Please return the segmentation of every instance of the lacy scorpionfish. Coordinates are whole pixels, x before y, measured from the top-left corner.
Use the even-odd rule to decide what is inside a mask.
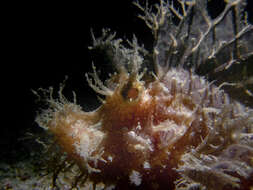
[[[83,189],[162,189],[174,189],[178,190],[203,189],[209,190],[242,189],[252,190],[253,186],[253,108],[252,87],[253,81],[252,65],[253,41],[253,26],[247,22],[243,11],[247,2],[243,0],[228,0],[224,9],[217,17],[211,18],[207,9],[207,1],[203,0],[188,1],[178,0],[176,9],[172,1],[166,3],[162,1],[156,7],[156,11],[148,7],[143,8],[140,4],[135,3],[144,13],[139,17],[144,20],[153,33],[155,44],[151,53],[138,44],[135,37],[128,47],[122,45],[121,39],[115,39],[114,35],[105,30],[100,38],[93,37],[93,44],[92,49],[101,48],[111,56],[111,60],[117,71],[105,82],[101,81],[95,67],[93,73],[86,74],[89,85],[100,95],[104,96],[100,107],[90,112],[83,112],[80,106],[66,100],[62,94],[62,85],[59,91],[60,97],[56,99],[52,98],[52,91],[43,91],[50,94],[47,100],[49,108],[41,113],[35,120],[52,135],[66,157],[64,162],[70,162],[77,166],[79,173],[73,181],[71,186]],[[71,166],[62,164],[62,171],[70,170]],[[57,173],[54,177],[57,186]],[[150,65],[148,72],[145,65]]]

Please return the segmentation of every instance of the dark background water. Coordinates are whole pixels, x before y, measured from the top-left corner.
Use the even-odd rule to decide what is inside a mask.
[[[36,97],[32,94],[31,89],[46,88],[50,86],[58,87],[59,83],[63,81],[65,76],[68,75],[69,79],[66,84],[65,94],[72,99],[71,92],[73,89],[77,94],[78,104],[82,105],[86,111],[97,106],[95,93],[88,86],[85,77],[85,73],[91,71],[91,63],[93,60],[99,68],[104,68],[108,66],[104,59],[93,54],[86,48],[92,43],[89,29],[93,28],[94,33],[99,36],[102,28],[110,28],[114,31],[117,31],[117,36],[126,39],[131,39],[133,32],[142,44],[144,42],[146,49],[151,49],[153,41],[151,32],[147,28],[142,20],[138,19],[139,10],[133,5],[131,0],[106,1],[86,1],[82,3],[66,2],[13,2],[6,5],[2,6],[4,12],[3,21],[1,29],[4,33],[2,36],[4,50],[2,51],[3,57],[1,63],[1,91],[4,96],[2,100],[3,104],[1,129],[0,138],[1,158],[9,156],[9,151],[22,148],[18,139],[23,136],[24,132],[29,129],[33,130],[39,127],[34,121],[38,107],[35,102]],[[222,8],[222,1],[217,0],[211,6],[211,10],[214,15],[218,13]],[[248,12],[253,7],[252,2],[249,0]],[[151,4],[158,1],[152,0]],[[252,13],[249,18],[252,20]]]

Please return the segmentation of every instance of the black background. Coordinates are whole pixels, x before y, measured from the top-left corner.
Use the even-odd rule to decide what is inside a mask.
[[[37,130],[38,126],[34,120],[39,107],[35,102],[36,98],[30,89],[47,88],[52,85],[57,91],[60,83],[68,76],[64,93],[70,100],[72,97],[72,91],[76,91],[78,103],[86,110],[94,109],[97,106],[96,95],[89,87],[86,81],[85,73],[92,71],[91,65],[92,61],[101,69],[107,64],[101,60],[88,50],[88,46],[92,44],[91,27],[96,36],[100,36],[103,28],[109,28],[113,31],[117,31],[117,37],[131,40],[134,32],[142,44],[144,40],[151,48],[152,42],[152,35],[145,25],[143,21],[137,18],[139,12],[138,8],[133,5],[132,0],[114,1],[108,0],[106,1],[82,1],[82,3],[70,2],[46,2],[42,1],[38,2],[20,3],[14,2],[4,6],[5,10],[3,27],[4,35],[2,39],[4,43],[3,57],[1,67],[1,75],[2,85],[1,90],[3,97],[3,110],[0,137],[0,141],[1,155],[8,156],[8,152],[14,149],[19,149],[22,143],[19,139],[22,138],[27,130]]]
[[[38,127],[34,120],[38,107],[35,103],[36,97],[32,94],[31,89],[46,88],[50,86],[58,87],[59,83],[63,81],[65,76],[68,75],[69,79],[66,84],[66,91],[67,97],[71,98],[71,91],[74,90],[77,94],[78,103],[86,109],[91,109],[86,106],[91,105],[96,96],[88,86],[85,77],[85,73],[91,71],[91,64],[92,60],[99,60],[94,63],[102,68],[107,64],[97,58],[86,48],[92,43],[91,39],[90,30],[92,27],[95,34],[100,35],[102,28],[110,28],[114,31],[117,31],[117,36],[126,39],[131,39],[134,32],[141,43],[144,43],[146,48],[151,49],[153,41],[151,32],[147,28],[142,20],[138,19],[137,15],[141,12],[132,4],[132,0],[122,0],[114,1],[110,0],[102,1],[85,1],[78,3],[72,1],[66,2],[47,2],[43,1],[29,2],[12,2],[7,5],[1,6],[4,12],[1,30],[5,33],[2,36],[3,45],[1,67],[1,92],[4,97],[2,100],[3,105],[2,110],[2,117],[0,143],[2,152],[17,148],[19,143],[18,139],[22,136],[27,129],[33,129]],[[218,11],[220,4],[213,4],[213,10]],[[149,3],[151,4],[159,1],[154,0]],[[252,2],[248,7],[252,7]]]

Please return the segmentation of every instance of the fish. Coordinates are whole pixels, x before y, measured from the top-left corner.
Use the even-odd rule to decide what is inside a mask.
[[[157,190],[166,189],[187,190],[198,189],[205,190],[246,189],[251,190],[253,186],[253,77],[252,72],[253,44],[253,26],[247,20],[247,16],[244,10],[247,2],[243,0],[225,0],[225,7],[218,16],[213,18],[208,11],[208,2],[204,0],[182,0],[166,1],[162,0],[152,8],[147,5],[143,6],[137,1],[133,2],[141,11],[139,18],[143,20],[152,32],[154,40],[154,45],[152,51],[146,50],[139,42],[135,36],[124,45],[121,39],[109,30],[103,29],[101,37],[95,37],[92,32],[93,43],[89,49],[103,49],[108,55],[113,66],[116,71],[105,81],[101,80],[96,68],[92,63],[93,73],[86,73],[86,78],[89,85],[100,97],[101,104],[97,109],[87,112],[82,110],[75,100],[69,101],[63,94],[65,82],[60,85],[57,98],[53,97],[53,88],[46,90],[41,88],[36,95],[41,93],[47,106],[36,118],[37,124],[54,137],[52,145],[60,146],[60,158],[55,162],[61,163],[61,168],[56,171],[53,176],[53,185],[57,187],[57,178],[60,173],[67,173],[75,165],[78,169],[71,182],[72,188],[89,189],[138,189]]]

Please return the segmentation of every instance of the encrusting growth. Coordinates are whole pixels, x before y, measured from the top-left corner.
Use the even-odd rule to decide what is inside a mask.
[[[81,107],[66,100],[62,94],[63,84],[59,89],[59,99],[52,98],[52,90],[43,90],[49,108],[37,117],[38,124],[54,136],[55,141],[66,154],[66,160],[73,163],[79,167],[80,173],[73,185],[82,188],[90,188],[90,183],[94,189],[174,189],[179,190],[202,189],[211,190],[242,189],[249,190],[253,188],[253,109],[242,104],[236,98],[231,98],[229,93],[224,90],[224,86],[239,88],[238,83],[229,81],[225,82],[208,80],[217,68],[224,67],[219,71],[231,69],[236,61],[247,66],[246,61],[252,58],[252,36],[253,26],[242,21],[242,11],[246,2],[242,0],[233,0],[227,1],[225,9],[218,17],[211,19],[206,8],[208,2],[200,0],[190,1],[177,0],[180,12],[174,6],[172,0],[168,3],[161,1],[160,5],[156,5],[157,13],[153,13],[148,7],[143,8],[137,1],[136,5],[144,12],[144,16],[140,16],[153,32],[155,41],[153,55],[154,72],[148,72],[143,65],[144,60],[149,54],[143,47],[138,45],[136,37],[129,44],[129,49],[123,46],[120,39],[115,39],[115,35],[103,29],[103,35],[99,38],[93,37],[93,45],[90,49],[107,48],[113,53],[112,61],[117,71],[105,82],[101,81],[93,64],[93,73],[86,74],[87,81],[91,88],[104,98],[100,107],[93,111],[87,112],[82,111]],[[205,64],[210,69],[205,76],[200,76],[201,70]],[[251,94],[249,86],[241,85],[242,89],[248,92],[245,96]],[[172,21],[175,15],[180,22]],[[250,79],[247,84],[253,84]]]

